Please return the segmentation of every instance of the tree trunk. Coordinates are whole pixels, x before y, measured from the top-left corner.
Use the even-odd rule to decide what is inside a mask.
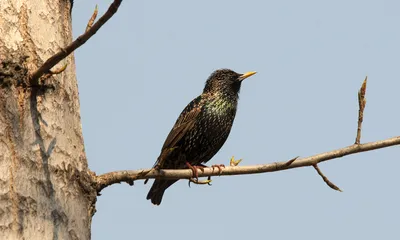
[[[43,76],[38,84],[32,84],[29,80],[29,74],[33,72],[48,58],[71,42],[72,34],[69,0],[0,0],[0,203],[0,239],[90,239],[91,218],[95,210],[96,192],[93,186],[92,176],[89,171],[85,154],[81,127],[77,84],[75,74],[74,56],[71,55],[54,68],[59,68],[67,64],[66,70],[60,74]]]

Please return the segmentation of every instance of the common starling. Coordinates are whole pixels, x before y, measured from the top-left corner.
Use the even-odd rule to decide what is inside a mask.
[[[159,156],[154,166],[155,169],[184,169],[191,168],[195,173],[197,167],[205,166],[201,164],[208,162],[220,149],[228,138],[236,114],[240,88],[243,80],[255,74],[257,72],[248,72],[244,74],[240,74],[228,69],[220,69],[213,72],[207,80],[202,94],[190,102],[181,113],[175,124],[164,143]],[[165,190],[178,180],[168,180],[156,179],[153,184],[147,196],[153,204],[160,205]]]

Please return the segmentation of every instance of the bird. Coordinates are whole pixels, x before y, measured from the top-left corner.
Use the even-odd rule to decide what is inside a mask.
[[[257,73],[253,71],[241,74],[229,69],[218,69],[211,74],[206,81],[202,94],[195,98],[184,108],[167,137],[162,147],[161,152],[154,165],[153,169],[192,169],[194,175],[196,175],[196,169],[204,167],[207,162],[217,153],[224,144],[230,133],[236,115],[241,85],[243,80]],[[151,200],[154,205],[160,205],[165,191],[169,187],[178,180],[155,179],[152,186],[147,195],[147,200]]]

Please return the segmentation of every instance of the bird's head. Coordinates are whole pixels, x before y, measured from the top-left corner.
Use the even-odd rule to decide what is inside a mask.
[[[240,74],[233,71],[229,69],[218,69],[211,74],[207,80],[204,88],[203,93],[220,93],[222,94],[238,96],[240,89],[241,84],[243,80],[255,74],[257,72],[248,72],[244,74]]]

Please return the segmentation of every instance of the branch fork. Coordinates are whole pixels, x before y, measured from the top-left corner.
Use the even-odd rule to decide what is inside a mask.
[[[96,4],[94,12],[87,25],[86,31],[70,44],[67,47],[63,48],[43,63],[43,65],[30,75],[30,85],[38,85],[39,79],[45,74],[52,74],[51,68],[52,68],[78,48],[80,47],[88,40],[109,20],[117,11],[119,7],[123,0],[115,0],[109,7],[105,14],[95,23],[94,22],[97,16],[98,9]]]

